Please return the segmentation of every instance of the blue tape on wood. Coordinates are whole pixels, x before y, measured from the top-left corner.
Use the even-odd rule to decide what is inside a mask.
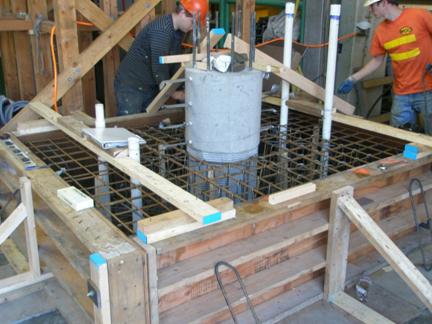
[[[90,255],[90,261],[92,262],[98,267],[107,263],[105,257],[104,259],[100,253],[94,253]]]
[[[213,214],[205,216],[203,219],[203,224],[207,225],[221,220],[221,212],[218,212]]]
[[[215,28],[210,31],[215,35],[224,35],[225,33],[225,32],[224,28]]]
[[[417,160],[417,153],[409,151],[404,151],[403,153],[403,157],[406,158],[413,160]]]
[[[164,57],[163,56],[159,56],[159,64],[164,64]]]
[[[410,144],[406,144],[404,148],[404,151],[415,153],[419,153],[420,151],[420,150],[417,146]]]
[[[139,230],[137,230],[136,234],[139,240],[143,242],[144,244],[148,244],[147,236],[141,231]]]

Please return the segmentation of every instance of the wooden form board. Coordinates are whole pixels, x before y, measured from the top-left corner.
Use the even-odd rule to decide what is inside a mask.
[[[269,65],[273,68],[280,68],[279,72],[273,70],[274,73],[284,80],[297,87],[309,94],[321,100],[325,100],[325,90],[310,80],[296,72],[288,68],[284,67],[282,63],[257,49],[255,51],[255,61],[260,64]],[[355,107],[336,96],[334,96],[334,105],[336,109],[346,114],[351,115],[355,112]],[[249,54],[249,44],[246,42],[236,37],[235,42],[235,52],[242,53]],[[230,48],[231,44],[231,34],[228,34],[225,43],[225,47]]]
[[[149,244],[186,233],[208,226],[198,222],[180,210],[178,210],[158,215],[154,217],[146,218],[138,222],[138,236],[144,243]],[[209,202],[210,205],[222,212],[221,220],[219,222],[234,218],[236,213],[234,207],[233,201],[228,198],[220,198]]]
[[[294,199],[299,197],[316,191],[316,184],[311,182],[305,184],[301,185],[279,192],[272,194],[271,193],[268,197],[268,201],[270,205],[274,205]]]

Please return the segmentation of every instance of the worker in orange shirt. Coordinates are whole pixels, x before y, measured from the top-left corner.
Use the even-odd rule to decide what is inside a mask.
[[[422,9],[400,9],[398,0],[366,0],[364,4],[376,18],[385,18],[377,27],[371,43],[370,53],[373,58],[360,70],[344,81],[338,88],[338,93],[346,94],[351,91],[355,83],[376,70],[385,60],[386,54],[390,56],[394,78],[393,89],[393,102],[391,114],[391,125],[397,127],[406,127],[415,128],[417,113],[423,114],[426,134],[432,135],[432,14]]]

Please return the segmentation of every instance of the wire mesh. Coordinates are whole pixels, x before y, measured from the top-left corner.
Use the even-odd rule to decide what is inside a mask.
[[[278,125],[279,119],[279,111],[271,107],[263,107],[261,138],[258,155],[240,163],[218,164],[197,160],[187,154],[183,128],[157,127],[146,126],[140,129],[130,129],[135,133],[143,137],[148,143],[141,146],[141,163],[178,186],[206,201],[226,196],[237,202],[250,200],[308,182],[320,178],[321,174],[321,122],[319,118],[296,112],[290,112],[288,128],[281,129]],[[138,213],[145,217],[149,217],[174,210],[174,206],[142,186],[135,185],[128,176],[112,166],[106,166],[90,151],[65,135],[61,138],[38,140],[27,139],[25,143],[30,149],[69,184],[78,188],[94,199],[97,208],[118,227],[129,235],[134,231],[132,213]],[[330,150],[329,175],[382,159],[400,153],[405,143],[399,140],[335,123],[332,129],[332,137]],[[143,207],[138,210],[131,201],[131,189],[140,189]],[[280,146],[281,136],[285,141],[284,146]]]

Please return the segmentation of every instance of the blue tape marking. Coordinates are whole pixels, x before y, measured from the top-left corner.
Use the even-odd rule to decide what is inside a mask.
[[[222,213],[220,212],[219,212],[203,217],[203,224],[207,225],[221,220],[221,217]]]
[[[415,153],[419,153],[420,151],[418,147],[414,145],[408,144],[406,144],[404,148],[405,151]]]
[[[225,33],[225,32],[224,28],[215,28],[210,31],[215,35],[224,35]]]
[[[90,255],[90,261],[94,263],[95,265],[99,267],[100,266],[107,263],[105,259],[104,259],[100,253],[94,253]]]
[[[159,58],[159,64],[164,64],[164,59],[161,55]]]
[[[417,160],[417,153],[408,151],[404,151],[403,153],[403,157],[413,160]]]
[[[330,18],[332,20],[338,20],[339,21],[340,20],[340,16],[331,15]]]
[[[143,242],[144,244],[148,244],[147,236],[141,231],[139,230],[137,230],[136,234],[139,240]]]

